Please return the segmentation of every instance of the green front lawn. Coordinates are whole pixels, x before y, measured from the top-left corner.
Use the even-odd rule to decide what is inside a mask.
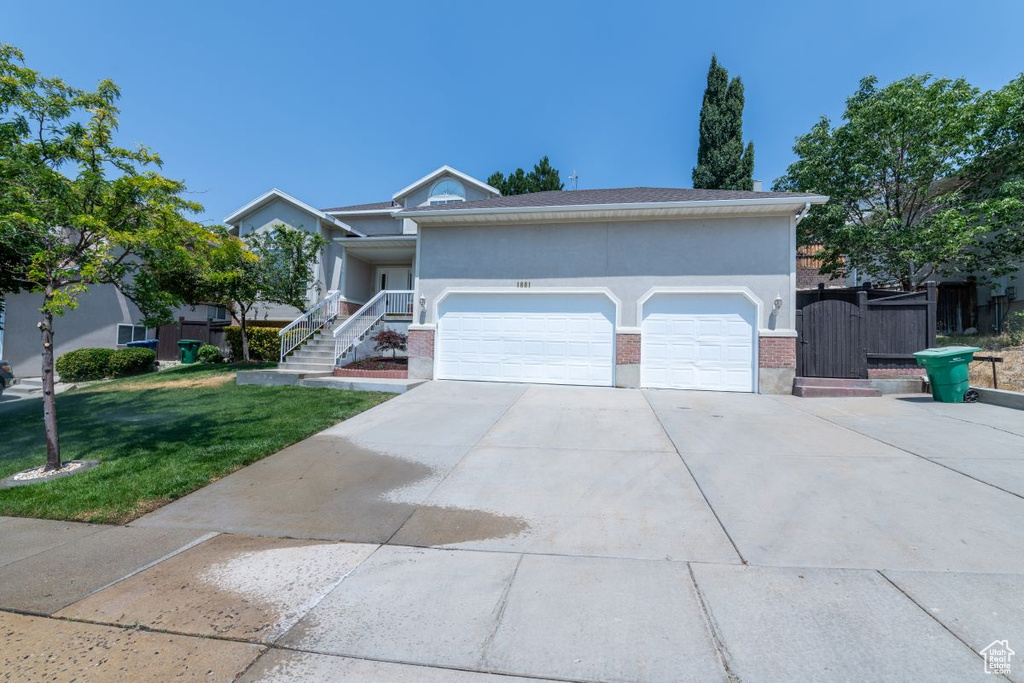
[[[123,524],[251,463],[378,404],[391,396],[386,394],[291,387],[237,386],[234,382],[236,367],[225,365],[184,366],[146,376],[101,383],[62,394],[57,398],[63,460],[101,460],[103,465],[91,471],[45,483],[0,490],[0,514]],[[0,409],[0,478],[45,463],[45,446],[40,400],[34,399]]]

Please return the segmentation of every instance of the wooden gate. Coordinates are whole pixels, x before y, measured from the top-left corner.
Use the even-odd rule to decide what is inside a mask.
[[[937,289],[935,283],[929,281],[921,291],[896,293],[891,291],[866,288],[848,289],[821,289],[797,294],[796,328],[798,333],[797,356],[797,375],[807,377],[866,378],[873,372],[876,376],[910,374],[919,371],[913,353],[936,345]]]
[[[866,353],[864,339],[864,322],[861,307],[845,301],[834,299],[815,302],[798,311],[797,318],[798,344],[797,363],[797,375],[805,377],[847,378],[864,379],[868,377]]]

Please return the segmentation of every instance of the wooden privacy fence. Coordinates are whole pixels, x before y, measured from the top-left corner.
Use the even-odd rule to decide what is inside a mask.
[[[161,326],[157,332],[158,345],[157,350],[157,360],[175,360],[179,359],[178,341],[184,339],[196,339],[208,344],[219,347],[224,353],[226,349],[224,330],[230,323],[223,321],[215,321],[211,319],[204,321],[186,321],[182,316],[177,323]]]
[[[912,353],[934,346],[936,341],[937,293],[936,284],[930,281],[921,292],[894,293],[888,290],[856,289],[822,289],[798,293],[796,324],[798,334],[797,355],[797,375],[807,377],[866,378],[873,374],[898,374],[918,367]]]

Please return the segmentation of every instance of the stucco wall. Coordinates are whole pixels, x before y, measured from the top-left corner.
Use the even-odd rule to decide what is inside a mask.
[[[761,328],[784,330],[793,329],[793,315],[791,219],[787,216],[769,217],[465,227],[421,226],[419,293],[427,299],[425,317],[419,322],[434,323],[434,302],[446,287],[516,287],[518,282],[528,282],[533,290],[546,287],[607,287],[621,300],[620,327],[638,327],[635,304],[650,288],[660,286],[699,287],[748,287],[762,302]],[[783,307],[777,316],[771,314],[773,301],[778,294],[783,297]]]
[[[402,220],[386,216],[370,216],[364,217],[342,216],[336,217],[343,222],[349,225],[356,230],[369,236],[374,235],[402,234]]]
[[[370,299],[374,293],[372,286],[373,278],[373,267],[369,263],[347,253],[346,258],[345,276],[346,284],[344,295],[347,300],[364,303]]]
[[[117,324],[138,324],[142,316],[136,307],[121,296],[112,284],[91,287],[88,293],[80,297],[78,308],[55,320],[55,356],[77,349],[91,347],[117,348]],[[41,318],[39,308],[42,304],[42,294],[23,293],[6,297],[7,305],[5,321],[3,357],[12,363],[16,377],[37,377],[41,375],[41,340],[37,325]]]
[[[292,228],[305,230],[311,232],[319,232],[319,218],[299,209],[293,205],[279,199],[275,199],[245,217],[239,222],[239,236],[244,237],[252,232],[268,227],[273,223],[281,222]]]

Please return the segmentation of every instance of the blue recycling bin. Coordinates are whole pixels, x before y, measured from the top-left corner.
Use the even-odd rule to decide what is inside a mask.
[[[150,340],[134,341],[126,343],[126,347],[135,348],[146,348],[155,352],[157,351],[158,341],[159,340],[154,339]]]

